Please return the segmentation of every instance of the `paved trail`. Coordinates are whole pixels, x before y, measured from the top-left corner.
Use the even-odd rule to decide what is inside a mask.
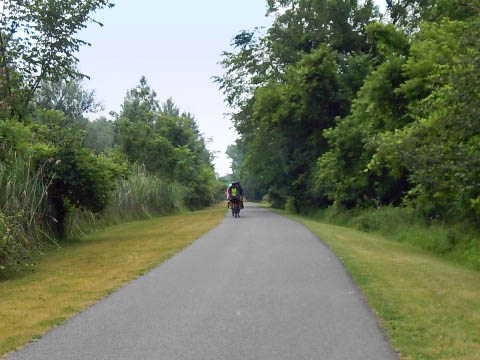
[[[374,318],[341,264],[320,240],[301,225],[248,203],[241,219],[234,219],[228,214],[221,225],[182,252],[143,277],[130,284],[18,352],[11,355],[8,360],[27,359],[63,360],[67,359],[202,360],[224,359],[229,360],[282,360],[356,360],[397,359],[378,327]]]

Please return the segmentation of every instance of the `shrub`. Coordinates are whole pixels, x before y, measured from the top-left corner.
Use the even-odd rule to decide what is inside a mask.
[[[172,214],[181,210],[184,206],[184,200],[186,192],[185,187],[178,183],[160,177],[147,172],[144,166],[134,164],[128,177],[117,180],[114,190],[110,194],[107,207],[102,212],[98,214],[88,211],[76,209],[70,214],[68,224],[68,235],[71,237],[87,233],[100,227],[128,220],[138,220],[148,218],[155,216]]]
[[[297,199],[296,201],[295,197],[288,197],[286,202],[285,205],[285,210],[290,213],[293,214],[298,214],[299,211]]]
[[[285,207],[285,198],[276,192],[272,191],[269,192],[269,196],[270,202],[272,207],[278,209],[284,209]]]
[[[49,172],[48,175],[54,177],[48,194],[48,204],[51,217],[51,226],[57,236],[63,238],[65,234],[65,223],[68,213],[74,208],[100,213],[107,206],[110,193],[114,188],[116,178],[122,174],[122,166],[116,164],[108,158],[104,156],[97,156],[90,150],[83,148],[78,148],[65,146],[59,149],[55,154],[56,161],[48,167]]]
[[[22,218],[24,214],[22,211],[15,215],[11,216],[6,215],[0,210],[0,274],[6,272],[17,270],[30,265],[28,261],[31,248],[30,240],[27,235],[22,226]]]
[[[48,226],[47,203],[47,195],[52,178],[47,176],[45,170],[47,164],[43,164],[36,170],[32,167],[32,158],[24,159],[20,156],[10,159],[9,164],[0,162],[0,206],[0,245],[0,264],[5,271],[16,270],[29,263],[28,256],[29,251],[39,246],[44,239],[54,240]]]

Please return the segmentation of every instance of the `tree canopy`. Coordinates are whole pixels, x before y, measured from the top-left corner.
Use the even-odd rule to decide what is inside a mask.
[[[306,207],[333,205],[342,208],[393,206],[411,206],[429,218],[455,218],[475,220],[479,214],[478,136],[479,67],[478,18],[480,7],[477,1],[446,1],[442,0],[386,1],[387,14],[380,14],[372,2],[338,1],[268,0],[268,13],[275,18],[270,29],[242,32],[233,39],[234,51],[223,53],[224,76],[215,79],[225,94],[226,101],[235,109],[231,119],[240,135],[241,157],[232,151],[235,173],[242,175],[244,183],[254,178],[263,194],[267,194],[281,207],[291,198]]]

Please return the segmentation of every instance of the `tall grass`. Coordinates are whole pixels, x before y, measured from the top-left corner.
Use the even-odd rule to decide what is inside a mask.
[[[67,232],[69,237],[74,238],[105,226],[119,223],[131,220],[136,220],[172,214],[177,212],[184,208],[184,197],[186,192],[184,187],[178,183],[167,180],[158,176],[147,173],[144,166],[134,165],[131,173],[127,178],[119,180],[114,191],[111,195],[108,207],[100,214],[77,210],[72,211],[69,218],[69,224]]]
[[[8,164],[0,162],[0,273],[18,270],[31,265],[30,256],[32,251],[49,242],[59,246],[48,224],[54,219],[49,218],[48,191],[55,175],[47,176],[43,166],[36,170],[32,163],[31,159],[24,159],[20,157],[15,157]],[[73,209],[69,215],[67,233],[67,237],[76,238],[91,232],[96,229],[109,225],[131,220],[135,220],[170,214],[180,211],[184,205],[184,196],[186,192],[183,186],[176,182],[169,181],[157,176],[148,174],[143,166],[134,166],[130,175],[126,178],[119,179],[114,190],[110,195],[110,202],[107,208],[99,214]]]
[[[361,231],[377,233],[386,238],[396,241],[409,243],[439,255],[446,257],[480,271],[480,232],[475,226],[466,222],[462,223],[442,223],[434,219],[427,219],[419,214],[415,209],[406,207],[384,207],[376,209],[361,209],[345,211],[332,207],[324,210],[311,210],[307,214],[315,219],[332,224],[356,228]]]
[[[47,216],[47,199],[48,189],[54,177],[46,176],[43,166],[34,171],[30,158],[26,159],[16,156],[7,164],[0,162],[0,272],[4,270],[16,270],[28,263],[29,253],[46,239],[54,241],[45,220]]]

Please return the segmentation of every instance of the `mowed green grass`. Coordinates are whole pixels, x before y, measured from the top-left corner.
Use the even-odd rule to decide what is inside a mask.
[[[34,339],[39,337],[52,327],[59,324],[107,295],[116,289],[161,263],[219,224],[224,216],[226,209],[224,203],[205,210],[143,221],[138,221],[104,229],[78,242],[67,244],[58,250],[53,250],[41,257],[35,271],[30,273],[24,273],[13,278],[0,281],[0,356],[21,346]]]
[[[392,344],[399,353],[402,359],[460,359],[469,360],[480,359],[480,273],[450,262],[407,244],[390,241],[378,236],[357,231],[353,229],[321,223],[304,217],[290,216],[295,220],[299,221],[320,237],[341,259],[365,295],[370,306],[380,319],[381,325],[386,329]]]

